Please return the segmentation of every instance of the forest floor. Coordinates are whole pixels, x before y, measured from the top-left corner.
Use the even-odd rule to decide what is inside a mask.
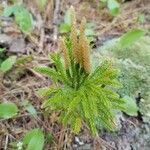
[[[54,0],[52,5],[51,0],[47,5],[45,10],[43,13],[39,13],[32,1],[26,1],[24,5],[29,9],[36,19],[35,23],[37,27],[30,36],[24,36],[20,31],[14,22],[11,17],[6,18],[0,17],[1,27],[0,32],[0,46],[6,46],[7,50],[7,55],[15,55],[19,57],[21,56],[32,55],[32,59],[24,64],[16,66],[4,76],[0,84],[0,101],[11,101],[18,105],[19,110],[19,115],[12,119],[4,120],[6,119],[0,120],[0,150],[13,150],[11,143],[15,141],[19,141],[23,136],[25,132],[36,127],[37,128],[42,128],[45,133],[52,133],[55,140],[51,143],[46,139],[44,150],[61,149],[62,145],[68,146],[69,141],[73,138],[69,130],[60,125],[57,121],[57,114],[53,113],[49,115],[45,114],[41,107],[43,99],[38,96],[36,92],[39,87],[43,87],[51,85],[51,81],[32,70],[33,66],[40,65],[50,65],[47,57],[49,52],[57,51],[58,47],[58,39],[61,35],[58,29],[58,25],[62,22],[65,11],[72,5],[75,9],[77,13],[77,19],[80,20],[83,16],[86,17],[87,21],[95,23],[94,36],[94,40],[92,44],[94,49],[98,48],[104,44],[104,42],[119,36],[133,28],[141,28],[150,29],[150,0],[132,0],[121,3],[121,12],[117,17],[112,18],[106,8],[101,9],[97,6],[98,1],[84,0]],[[101,148],[97,146],[97,150],[101,149],[120,150],[150,150],[150,126],[143,123],[139,117],[130,117],[124,114],[123,113],[122,117],[120,130],[112,133],[105,131],[100,131],[100,142]],[[79,137],[84,144],[83,146],[79,146],[79,143],[75,144],[74,139],[70,146],[75,149],[92,150],[95,145],[96,139],[92,138],[87,130],[84,130]],[[37,116],[34,116],[27,112],[27,111],[23,104],[24,99],[33,105],[37,112]],[[141,14],[145,16],[145,19],[144,23],[138,22],[137,19]]]

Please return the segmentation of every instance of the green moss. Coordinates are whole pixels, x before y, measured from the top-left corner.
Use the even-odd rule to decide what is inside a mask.
[[[139,41],[135,43],[130,47],[122,49],[120,48],[118,43],[119,39],[114,39],[110,41],[106,42],[105,46],[104,46],[100,48],[94,52],[93,57],[96,64],[99,60],[107,59],[105,58],[110,59],[113,61],[114,65],[120,69],[120,74],[119,79],[123,85],[123,88],[119,89],[118,91],[121,96],[126,96],[137,97],[139,92],[140,94],[141,92],[142,99],[140,103],[140,110],[143,115],[143,118],[145,122],[149,122],[150,120],[150,94],[149,89],[150,91],[150,84],[149,86],[150,80],[150,38],[148,37],[143,37]]]

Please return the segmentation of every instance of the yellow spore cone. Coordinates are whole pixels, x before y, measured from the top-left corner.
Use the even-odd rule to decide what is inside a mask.
[[[76,16],[75,11],[73,7],[71,7],[72,16],[71,17],[71,31],[70,38],[72,43],[73,53],[75,59],[78,64],[80,61],[80,57],[78,43],[78,38],[76,24]]]
[[[60,38],[60,43],[59,47],[61,52],[63,53],[64,61],[66,69],[69,67],[70,63],[69,55],[68,54],[67,49],[64,38]]]
[[[90,59],[90,47],[87,39],[85,35],[86,20],[84,17],[81,23],[80,30],[79,44],[79,48],[81,56],[81,64],[83,68],[84,68],[87,73],[90,73],[91,68]]]

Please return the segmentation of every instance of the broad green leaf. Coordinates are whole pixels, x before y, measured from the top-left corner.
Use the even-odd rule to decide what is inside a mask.
[[[59,32],[62,33],[68,33],[70,31],[71,27],[71,26],[65,23],[61,23],[59,27]]]
[[[119,14],[120,10],[120,6],[118,2],[116,1],[118,0],[108,0],[107,3],[108,8],[110,11],[112,16],[115,16]]]
[[[39,130],[39,128],[35,128],[37,129],[33,129],[27,132],[24,137],[23,140],[23,144],[28,145],[31,140],[34,136]]]
[[[7,119],[11,118],[15,116],[17,114],[18,110],[17,106],[13,103],[9,102],[5,103],[1,103],[0,106],[0,118]]]
[[[27,147],[27,150],[42,150],[44,145],[44,135],[42,131],[40,130],[38,130],[31,139]]]
[[[4,8],[4,10],[3,14],[6,18],[7,17],[13,14],[15,15],[15,13],[20,11],[24,8],[23,7],[22,5],[15,4],[17,5],[8,6]]]
[[[26,133],[26,134],[23,139],[23,142],[26,146],[27,144],[27,150],[42,150],[44,145],[44,135],[42,131],[43,130],[36,128],[38,129],[34,129]]]
[[[18,24],[20,28],[24,33],[28,33],[31,32],[32,28],[32,24],[33,20],[32,22],[32,16],[26,9],[22,9],[22,11],[17,12],[15,16],[16,23]]]
[[[22,31],[22,32],[27,33],[31,32],[33,24],[33,21],[32,16],[27,9],[24,8],[23,5],[16,4],[16,5],[5,7],[3,15],[5,16],[9,16],[13,14],[15,16],[15,20],[16,22],[19,26]]]
[[[123,104],[124,110],[125,113],[131,116],[137,116],[138,114],[138,107],[134,99],[128,96],[126,96],[123,98],[125,103]]]
[[[14,7],[13,6],[9,6],[4,8],[3,16],[7,17],[13,14],[14,10]]]
[[[6,59],[6,60],[2,62],[0,69],[1,71],[5,73],[6,72],[10,70],[15,63],[16,61],[16,56],[10,56],[10,57]]]
[[[142,29],[135,29],[131,31],[130,31],[123,35],[120,39],[120,43],[121,47],[126,47],[132,44],[137,41],[143,36],[146,34],[146,31]]]

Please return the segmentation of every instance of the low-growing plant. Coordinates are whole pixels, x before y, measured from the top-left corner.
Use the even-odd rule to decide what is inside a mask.
[[[21,4],[13,4],[15,5],[5,7],[4,10],[3,15],[7,17],[13,15],[14,15],[16,23],[17,23],[17,26],[18,24],[20,28],[23,33],[27,34],[31,32],[33,27],[33,21],[31,13]]]
[[[119,43],[122,48],[123,48],[133,45],[136,41],[140,40],[140,38],[144,36],[147,32],[146,30],[142,29],[132,29],[134,30],[129,31],[122,36],[120,38]]]
[[[107,7],[108,8],[111,15],[113,16],[117,16],[120,12],[120,5],[117,0],[100,0],[100,6],[102,3],[102,5]]]
[[[116,78],[118,74],[118,70],[114,69],[110,61],[107,60],[102,63],[95,69],[93,69],[90,60],[90,49],[88,41],[85,35],[85,30],[86,20],[83,18],[80,27],[80,33],[78,38],[76,26],[76,19],[74,11],[73,12],[71,24],[71,30],[70,37],[60,39],[60,49],[63,55],[63,60],[61,57],[60,53],[51,54],[50,57],[51,61],[54,63],[54,67],[52,68],[45,66],[35,67],[36,72],[42,73],[48,76],[53,80],[55,84],[53,86],[40,89],[39,94],[47,98],[43,104],[42,107],[48,110],[58,112],[60,121],[65,125],[69,125],[74,133],[79,133],[79,132],[84,122],[92,133],[94,135],[98,135],[96,124],[98,121],[106,128],[110,130],[115,130],[115,117],[112,109],[123,109],[122,104],[124,100],[120,98],[116,92],[111,89],[111,87],[117,87],[121,85]]]
[[[28,150],[42,150],[44,146],[44,135],[42,130],[38,128],[34,129],[31,129],[33,130],[27,132],[24,137],[23,140],[23,144],[27,149]]]
[[[105,58],[109,58],[113,61],[115,66],[119,69],[121,73],[118,77],[119,81],[123,84],[123,87],[118,90],[119,95],[126,98],[126,102],[125,106],[126,110],[124,112],[128,114],[128,115],[137,116],[137,111],[140,111],[142,115],[143,121],[148,122],[149,124],[150,120],[150,113],[149,109],[150,99],[150,91],[149,93],[150,85],[146,83],[150,83],[150,50],[149,52],[150,46],[150,39],[148,36],[144,36],[146,32],[145,30],[141,29],[135,29],[126,33],[122,36],[121,37],[116,39],[116,38],[104,43],[104,46],[103,46],[96,50],[94,54],[93,55],[93,61],[95,65],[97,62],[97,60],[101,60]],[[137,107],[138,105],[139,109],[137,110],[136,106]],[[135,100],[138,99],[138,101]],[[132,115],[131,113],[132,110]]]
[[[12,68],[16,61],[16,56],[9,56],[9,57],[5,55],[5,49],[3,48],[4,49],[0,49],[0,74],[3,74],[10,70]]]
[[[26,150],[24,149],[29,150],[43,150],[45,140],[45,136],[42,130],[43,129],[37,128],[33,128],[35,129],[32,129],[28,131],[24,134],[23,139],[15,142],[11,142],[9,145],[14,149],[15,148],[17,150]]]
[[[9,57],[0,64],[0,72],[5,73],[10,70],[15,63],[16,61],[16,56],[11,56]]]
[[[0,119],[8,119],[13,117],[17,115],[18,109],[16,105],[14,103],[10,102],[5,102],[7,103],[0,103]]]

